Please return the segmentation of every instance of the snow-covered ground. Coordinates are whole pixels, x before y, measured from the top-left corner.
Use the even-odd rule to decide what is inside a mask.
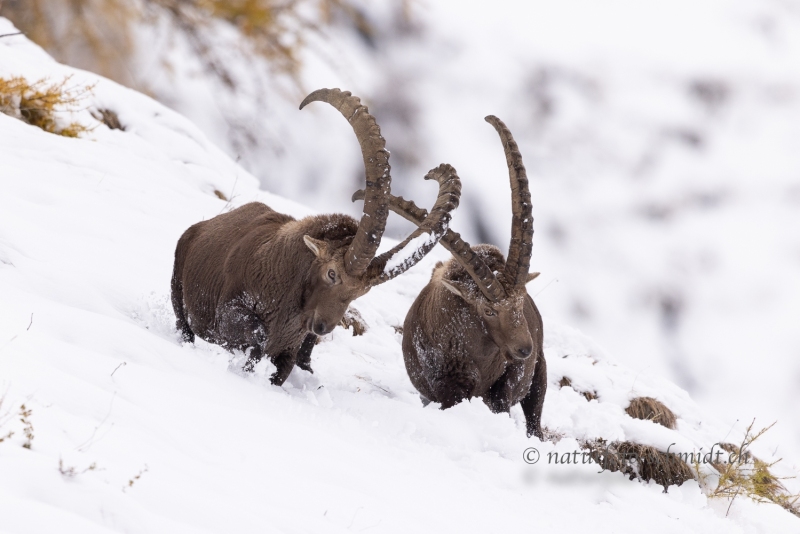
[[[508,206],[501,152],[483,116],[492,112],[504,120],[518,139],[531,178],[536,231],[533,264],[544,275],[530,286],[546,316],[580,328],[632,369],[672,379],[728,424],[742,427],[755,417],[764,424],[778,421],[771,433],[781,455],[800,451],[800,388],[800,151],[800,4],[795,0],[689,0],[642,2],[634,0],[499,0],[490,4],[449,0],[410,2],[412,18],[406,22],[388,2],[362,2],[377,38],[367,42],[349,27],[328,27],[326,39],[311,36],[301,77],[306,89],[341,86],[363,97],[380,122],[391,151],[396,193],[430,201],[433,191],[418,178],[442,161],[456,166],[464,183],[463,201],[452,226],[469,239],[506,247],[509,231]],[[359,207],[342,201],[362,180],[358,150],[341,118],[321,108],[295,111],[299,100],[256,59],[231,55],[226,66],[240,82],[232,93],[205,72],[172,27],[159,25],[142,29],[139,63],[130,67],[168,105],[189,117],[225,152],[255,174],[266,189],[317,210],[341,210],[357,215]],[[391,219],[388,234],[398,238],[408,227]]]
[[[86,109],[63,117],[98,127],[80,139],[59,138],[0,113],[0,395],[0,435],[16,433],[0,444],[0,533],[83,532],[473,532],[522,531],[785,533],[800,531],[800,520],[777,506],[738,500],[708,500],[696,481],[669,488],[629,481],[619,473],[596,473],[597,466],[547,465],[547,453],[578,451],[578,439],[624,439],[665,448],[674,442],[684,451],[740,439],[742,430],[707,414],[686,392],[654,373],[623,366],[581,333],[545,315],[545,340],[550,379],[542,424],[563,437],[555,443],[526,438],[524,419],[518,407],[508,416],[493,414],[478,400],[444,411],[422,406],[405,373],[396,327],[443,253],[437,250],[406,274],[374,289],[355,303],[370,329],[358,338],[339,328],[314,350],[314,375],[295,369],[282,389],[269,385],[270,363],[262,362],[251,377],[235,372],[237,359],[210,343],[182,344],[176,332],[168,294],[174,245],[186,226],[252,200],[261,200],[281,211],[302,217],[312,210],[258,189],[258,181],[216,148],[189,121],[148,98],[106,80],[56,64],[36,46],[19,38],[0,40],[0,76],[59,79],[71,73],[73,85],[95,84]],[[628,417],[623,411],[630,398],[653,395],[679,415],[676,431]],[[125,130],[111,130],[92,119],[91,108],[115,110]],[[17,411],[24,402],[33,431],[29,449]],[[571,388],[556,385],[566,375],[577,389],[597,391],[598,400],[588,401]],[[791,474],[798,459],[784,452],[778,475]],[[543,459],[533,466],[523,462],[523,451],[535,446]],[[767,437],[754,452],[769,460],[774,448]],[[358,154],[354,138],[340,118],[337,126]],[[486,140],[493,149],[492,164],[503,166],[500,147]],[[340,204],[347,204],[351,191],[336,191]],[[0,35],[14,30],[0,18]],[[232,200],[219,200],[216,189]]]

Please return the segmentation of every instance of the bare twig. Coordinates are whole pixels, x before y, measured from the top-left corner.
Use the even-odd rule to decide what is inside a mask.
[[[17,33],[0,34],[0,38],[10,37],[11,36],[24,35],[24,33],[22,32],[15,32]]]
[[[115,398],[116,398],[116,390],[112,397],[107,414],[101,422],[95,427],[91,436],[84,442],[75,449],[81,452],[84,452],[90,448],[94,443],[106,435],[111,429],[114,425],[112,423],[107,431],[103,435],[102,437],[95,440],[95,437],[98,431],[106,422],[109,418],[111,414]]]
[[[124,361],[120,363],[112,372],[110,376],[113,377],[114,373],[120,368],[128,364],[126,363],[128,362]]]
[[[735,499],[738,495],[741,489],[741,486],[737,488],[736,492],[732,498],[731,499],[728,507],[726,511],[726,517],[727,517],[730,511],[732,505]]]
[[[559,280],[554,278],[549,282],[540,290],[533,296],[534,298],[544,291],[550,285],[554,282],[558,282]]]
[[[97,466],[94,462],[82,471],[78,471],[74,466],[65,466],[61,457],[59,459],[59,472],[64,476],[69,478],[73,478],[78,475],[83,474],[89,471],[97,470]]]

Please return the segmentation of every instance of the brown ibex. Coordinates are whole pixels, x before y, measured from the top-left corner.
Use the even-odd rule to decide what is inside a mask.
[[[360,144],[366,172],[366,189],[363,213],[360,223],[344,214],[311,216],[298,220],[255,202],[191,226],[181,237],[176,248],[171,295],[178,330],[185,341],[192,342],[195,335],[229,349],[250,352],[244,370],[249,371],[266,354],[277,368],[271,378],[272,384],[281,385],[296,364],[310,371],[310,355],[318,335],[327,334],[340,322],[351,301],[367,292],[372,287],[398,276],[416,263],[433,248],[447,229],[451,212],[459,203],[461,185],[454,168],[443,164],[424,177],[439,182],[439,194],[430,214],[410,236],[391,250],[376,256],[389,211],[390,181],[389,154],[377,123],[357,97],[337,89],[322,89],[309,94],[299,109],[314,101],[326,102],[337,108],[350,123]]]
[[[448,262],[437,264],[430,281],[412,305],[405,319],[402,346],[406,368],[412,384],[420,393],[425,404],[431,401],[440,403],[443,410],[465,399],[480,396],[494,413],[508,412],[513,405],[520,402],[526,419],[527,434],[542,437],[540,420],[546,388],[546,364],[542,350],[543,330],[541,315],[524,286],[539,273],[528,274],[532,248],[533,222],[528,180],[517,145],[507,127],[497,117],[489,116],[485,119],[496,128],[503,143],[510,177],[512,196],[512,234],[507,260],[496,246],[486,245],[471,246],[449,229],[439,242],[454,255]],[[390,208],[415,224],[423,224],[428,212],[399,197],[391,197]],[[363,197],[363,190],[354,194],[354,200]]]

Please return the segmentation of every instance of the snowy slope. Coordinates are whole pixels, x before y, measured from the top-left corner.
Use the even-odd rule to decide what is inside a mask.
[[[464,181],[464,199],[452,226],[472,241],[479,239],[504,247],[508,241],[508,207],[501,153],[491,129],[480,119],[490,112],[502,118],[515,134],[531,176],[536,225],[534,264],[544,275],[531,286],[545,315],[588,333],[627,366],[672,379],[730,425],[753,419],[778,423],[773,431],[780,454],[800,450],[800,420],[794,407],[800,402],[800,328],[800,150],[800,4],[795,0],[668,1],[604,0],[501,0],[491,4],[432,0],[411,3],[412,22],[404,22],[389,3],[363,2],[363,10],[379,37],[369,44],[349,28],[330,27],[327,40],[311,36],[302,77],[306,89],[342,86],[363,97],[379,120],[391,150],[396,192],[422,200],[432,195],[419,178],[443,160],[455,165]],[[247,56],[225,58],[240,85],[234,93],[213,80],[168,25],[156,25],[140,35],[142,57],[131,68],[163,102],[189,117],[220,147],[254,173],[268,190],[319,210],[341,210],[356,215],[359,207],[341,201],[341,191],[355,189],[361,179],[357,149],[340,118],[319,108],[296,113],[297,97],[286,98],[285,81],[270,75],[264,64]],[[399,236],[404,224],[390,221],[388,235]]]
[[[716,423],[683,390],[660,378],[623,367],[578,331],[545,318],[549,386],[542,424],[563,437],[556,443],[525,438],[524,420],[518,408],[508,417],[491,413],[481,402],[464,403],[446,412],[423,406],[406,377],[396,327],[442,253],[437,251],[405,275],[370,292],[355,303],[370,328],[361,338],[338,328],[313,354],[314,376],[296,369],[282,389],[269,385],[270,363],[262,362],[251,377],[235,372],[237,358],[207,343],[181,344],[175,331],[168,293],[174,243],[188,225],[255,199],[299,217],[310,210],[258,189],[257,181],[215,148],[190,122],[148,98],[93,75],[56,64],[35,46],[20,39],[0,42],[0,75],[58,79],[71,73],[75,84],[96,84],[88,106],[116,111],[126,131],[99,126],[87,109],[69,117],[97,127],[82,139],[61,138],[0,114],[0,392],[4,393],[0,437],[12,429],[16,434],[0,444],[0,533],[68,532],[456,532],[539,531],[648,532],[799,532],[800,520],[776,506],[736,499],[726,517],[728,502],[708,500],[695,481],[662,492],[661,486],[628,481],[619,473],[596,474],[596,466],[525,465],[522,454],[530,446],[542,453],[575,451],[581,438],[627,439],[664,448],[674,442],[686,451],[741,437],[741,430]],[[622,411],[632,397],[656,396],[680,416],[676,431],[630,418]],[[28,449],[17,410],[22,403],[32,411],[33,438]],[[561,376],[570,376],[574,385],[597,391],[599,399],[589,402],[572,389],[556,386]],[[338,192],[344,205],[350,190]],[[219,200],[216,189],[233,200]],[[0,34],[12,29],[3,21]],[[770,450],[755,451],[770,459]]]

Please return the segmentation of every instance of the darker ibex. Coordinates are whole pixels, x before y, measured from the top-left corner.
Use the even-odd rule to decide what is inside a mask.
[[[271,378],[272,384],[281,385],[296,364],[310,371],[310,355],[317,336],[327,334],[340,322],[351,301],[378,285],[403,273],[433,248],[447,229],[451,212],[459,202],[461,185],[454,168],[443,164],[424,177],[439,182],[439,194],[431,213],[408,238],[387,252],[376,256],[389,211],[390,185],[389,154],[377,123],[359,99],[337,89],[321,89],[310,94],[301,105],[301,109],[313,100],[326,102],[337,108],[351,124],[361,147],[366,173],[364,212],[360,222],[341,214],[311,216],[300,220],[277,212],[262,203],[251,203],[190,227],[181,237],[176,248],[172,287],[172,302],[178,329],[186,341],[193,341],[195,335],[233,350],[250,351],[245,369],[249,371],[266,354],[278,368]]]
[[[532,211],[527,177],[517,145],[505,125],[493,115],[485,119],[496,128],[504,145],[512,191],[512,236],[507,260],[496,246],[484,245],[472,247],[450,229],[439,242],[454,255],[448,262],[437,264],[431,280],[412,305],[405,319],[402,347],[407,370],[412,383],[421,394],[424,402],[435,401],[446,409],[465,399],[480,396],[493,412],[506,412],[519,401],[525,415],[528,435],[542,436],[540,419],[546,388],[546,367],[542,347],[542,318],[524,286],[539,273],[528,274],[532,245]],[[390,208],[416,224],[423,224],[428,213],[400,197],[391,197]],[[353,199],[362,198],[364,192],[358,191]]]

